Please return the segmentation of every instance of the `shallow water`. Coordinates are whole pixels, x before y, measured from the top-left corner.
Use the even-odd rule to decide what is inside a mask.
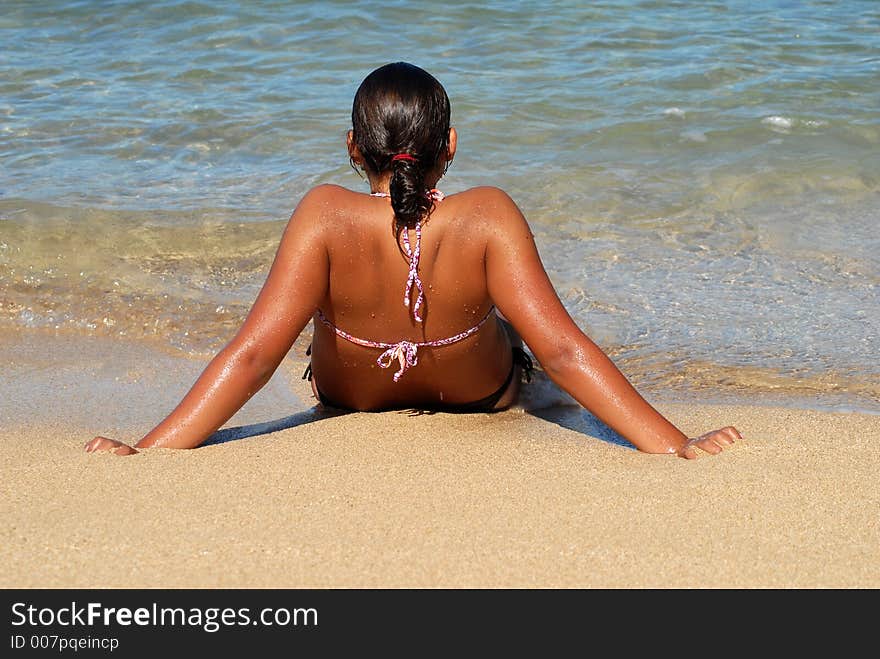
[[[880,375],[875,346],[880,334],[880,241],[876,227],[880,196],[880,5],[875,2],[639,2],[561,3],[487,2],[468,4],[403,3],[176,2],[75,2],[3,2],[0,31],[0,324],[144,338],[192,354],[209,354],[231,337],[262,283],[289,212],[309,186],[326,181],[366,189],[349,167],[343,141],[354,91],[365,74],[386,61],[409,60],[433,72],[447,87],[460,137],[460,151],[442,186],[449,193],[480,183],[502,186],[518,201],[535,231],[548,271],[569,311],[638,384],[663,397],[782,395],[803,405],[880,411]]]

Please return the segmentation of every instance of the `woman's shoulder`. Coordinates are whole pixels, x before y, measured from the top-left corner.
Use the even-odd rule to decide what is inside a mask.
[[[506,224],[511,221],[518,223],[524,220],[523,214],[511,196],[504,189],[494,186],[485,185],[473,187],[447,197],[447,199],[454,200],[471,210],[469,214],[486,220],[495,227],[500,224]]]
[[[488,185],[482,185],[469,188],[450,196],[457,196],[464,200],[474,201],[478,201],[513,203],[511,196],[505,191],[499,187]]]
[[[331,216],[338,219],[340,208],[348,204],[344,200],[346,194],[357,195],[353,192],[336,184],[319,184],[306,191],[299,200],[291,215],[288,225],[298,227],[302,230],[312,231],[316,235],[324,233],[328,227],[333,225],[326,220]]]
[[[328,200],[338,200],[344,196],[363,196],[354,191],[337,184],[327,183],[321,183],[311,188],[302,196],[302,202],[311,203],[318,201],[325,202]]]
[[[297,204],[294,215],[311,217],[316,222],[329,215],[338,216],[340,210],[349,207],[354,207],[355,203],[366,196],[339,185],[328,183],[323,183],[315,186],[304,193]]]

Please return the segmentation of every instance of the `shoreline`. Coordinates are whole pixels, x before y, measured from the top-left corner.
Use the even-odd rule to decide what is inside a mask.
[[[129,439],[160,419],[202,369],[203,361],[165,356],[135,343],[56,339],[4,334],[2,344],[4,401],[0,405],[0,475],[7,485],[0,497],[0,512],[6,522],[0,534],[0,585],[7,588],[499,588],[880,588],[879,455],[880,416],[753,405],[655,404],[688,435],[733,423],[746,438],[719,456],[692,461],[644,454],[619,444],[581,408],[562,407],[473,415],[385,413],[321,415],[314,412],[295,359],[287,360],[268,385],[227,424],[227,440],[190,451],[151,449],[130,457],[83,453],[82,445],[96,433]]]
[[[86,334],[67,329],[9,327],[0,325],[0,360],[6,364],[6,373],[0,373],[0,380],[18,381],[18,387],[28,386],[20,380],[25,374],[38,376],[25,397],[33,396],[46,386],[50,366],[58,364],[68,371],[101,372],[101,379],[131,385],[141,384],[145,395],[150,395],[149,387],[164,370],[143,365],[162,364],[165,370],[178,369],[192,378],[184,384],[191,384],[216,352],[189,353],[153,338]],[[652,403],[675,405],[703,404],[714,405],[746,405],[767,408],[810,410],[820,412],[880,416],[880,402],[869,398],[860,400],[847,391],[836,401],[827,390],[817,391],[808,385],[800,385],[796,382],[771,386],[756,384],[747,391],[743,388],[687,389],[664,389],[662,385],[640,382],[639,377],[628,374],[639,391]],[[310,330],[308,325],[281,364],[271,386],[257,394],[256,399],[263,397],[268,389],[282,398],[285,405],[293,405],[297,411],[304,411],[315,404],[310,387],[298,381],[309,360],[306,354]],[[628,365],[624,361],[618,365],[626,374]],[[558,394],[570,404],[580,407],[563,394]],[[152,371],[152,380],[138,381]],[[0,404],[0,421],[3,421],[4,404]],[[180,398],[171,397],[168,404],[175,404]],[[15,371],[17,362],[21,364],[21,373]],[[84,389],[81,393],[89,396],[89,389]],[[256,406],[252,399],[247,405]],[[78,357],[71,363],[71,355]]]

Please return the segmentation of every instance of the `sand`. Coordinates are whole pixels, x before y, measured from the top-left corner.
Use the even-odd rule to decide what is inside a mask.
[[[875,588],[880,586],[880,450],[880,416],[755,405],[665,404],[654,404],[689,435],[731,423],[746,437],[721,455],[692,461],[643,454],[613,441],[585,410],[569,407],[479,415],[383,413],[324,416],[309,410],[308,387],[299,377],[299,362],[289,358],[266,388],[231,420],[223,441],[189,451],[152,449],[131,457],[84,453],[81,446],[96,433],[133,441],[160,419],[186,390],[205,363],[117,340],[7,331],[0,334],[0,422],[0,586],[7,588],[439,588]]]

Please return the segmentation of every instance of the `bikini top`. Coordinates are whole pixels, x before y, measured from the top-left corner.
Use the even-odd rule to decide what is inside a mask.
[[[317,309],[318,317],[324,325],[334,331],[336,335],[354,344],[366,347],[384,349],[383,353],[376,360],[378,367],[388,368],[397,360],[400,368],[393,376],[394,382],[398,382],[401,377],[409,368],[417,365],[418,361],[417,352],[419,347],[441,347],[458,342],[476,333],[495,311],[493,305],[484,317],[473,327],[450,337],[422,342],[413,342],[405,340],[394,342],[375,341],[354,336],[335,326],[324,314],[321,309]],[[419,311],[424,301],[424,289],[418,272],[421,244],[421,221],[417,221],[415,227],[416,240],[414,249],[411,247],[407,231],[403,231],[403,245],[404,251],[409,260],[409,272],[404,292],[404,306],[410,307],[413,287],[418,291],[412,310],[414,320],[419,323],[423,321]],[[445,195],[439,190],[433,189],[427,193],[434,202],[441,202]],[[381,197],[388,197],[389,193],[375,192],[370,196]]]

